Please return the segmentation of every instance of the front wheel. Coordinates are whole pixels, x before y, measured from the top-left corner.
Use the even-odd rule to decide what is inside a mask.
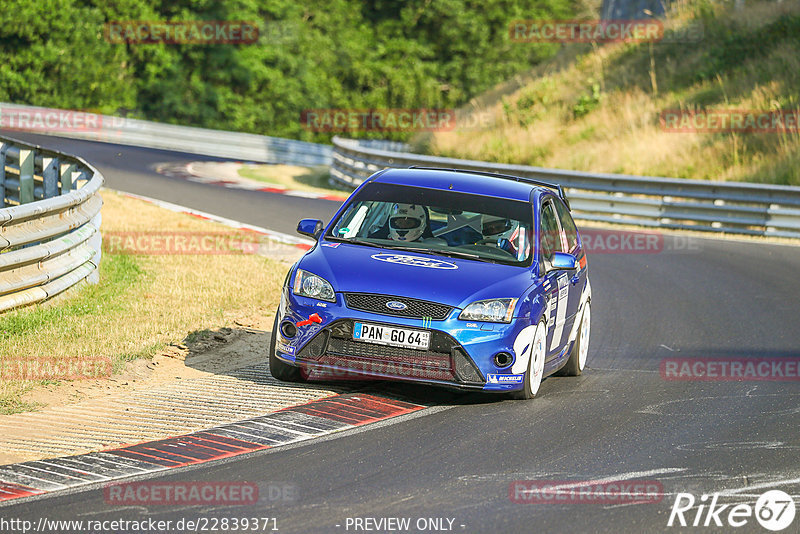
[[[586,363],[590,336],[591,309],[590,301],[586,301],[575,343],[573,347],[568,360],[564,367],[558,372],[559,376],[577,376],[581,375]]]
[[[530,399],[534,398],[540,387],[543,376],[544,364],[546,353],[545,349],[546,341],[546,329],[543,321],[537,325],[530,351],[530,355],[528,367],[523,384],[523,390],[514,392],[513,397],[519,399]]]
[[[279,359],[276,355],[277,334],[279,323],[279,316],[276,312],[269,350],[269,366],[271,375],[278,380],[290,382],[300,382],[304,381],[301,368],[290,365]]]

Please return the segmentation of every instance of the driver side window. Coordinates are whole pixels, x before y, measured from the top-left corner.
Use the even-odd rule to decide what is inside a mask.
[[[552,202],[548,201],[542,206],[540,233],[540,245],[543,259],[551,262],[554,252],[562,252],[560,229],[558,225],[557,218]]]
[[[565,239],[566,248],[565,252],[574,253],[578,243],[577,229],[574,221],[565,205],[561,202],[554,202],[555,206],[559,216]]]

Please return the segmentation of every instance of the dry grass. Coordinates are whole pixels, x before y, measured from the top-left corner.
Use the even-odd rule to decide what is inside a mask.
[[[656,44],[652,47],[657,93],[651,81],[650,50],[647,44],[615,44],[592,49],[575,45],[572,55],[564,53],[555,65],[540,66],[524,86],[493,101],[486,99],[472,109],[492,114],[494,125],[483,130],[440,132],[418,143],[437,155],[587,171],[800,185],[800,135],[796,133],[675,133],[665,131],[659,123],[659,112],[669,109],[708,109],[800,110],[800,42],[795,35],[770,47],[754,45],[737,55],[738,42],[724,41],[729,32],[744,37],[770,34],[764,27],[784,16],[800,17],[800,6],[795,3],[751,3],[743,12],[733,13],[706,3],[705,41],[695,44]],[[686,22],[701,2],[686,2],[669,23],[678,27]],[[565,67],[563,57],[573,57]],[[725,51],[714,56],[714,47]]]
[[[36,306],[5,314],[0,319],[0,360],[55,358],[61,360],[110,359],[118,370],[126,360],[150,357],[170,343],[179,343],[194,331],[231,326],[236,318],[273,314],[279,300],[279,290],[288,265],[256,255],[129,255],[104,253],[101,263],[99,284],[86,287],[48,305]],[[147,203],[105,190],[102,228],[104,233],[128,231],[231,233],[231,228],[185,215],[171,212]],[[21,394],[42,381],[3,380],[0,384],[0,413],[10,413],[32,408],[21,401]]]

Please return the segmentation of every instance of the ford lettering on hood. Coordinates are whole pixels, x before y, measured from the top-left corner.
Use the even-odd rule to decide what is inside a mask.
[[[371,257],[376,260],[383,261],[390,263],[421,267],[440,269],[457,269],[458,266],[450,262],[439,260],[434,260],[417,256],[413,256],[400,254],[395,254],[381,253],[379,254],[373,254]]]

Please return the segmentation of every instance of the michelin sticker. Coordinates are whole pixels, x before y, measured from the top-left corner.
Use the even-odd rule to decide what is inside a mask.
[[[523,383],[524,375],[518,375],[496,374],[487,374],[487,382],[490,384],[518,384]]]
[[[294,355],[295,353],[295,347],[290,346],[278,341],[277,344],[277,350],[281,352],[283,352],[287,354]]]
[[[397,264],[430,268],[450,270],[458,269],[457,265],[450,262],[408,255],[385,253],[371,255],[373,259],[385,262]]]

